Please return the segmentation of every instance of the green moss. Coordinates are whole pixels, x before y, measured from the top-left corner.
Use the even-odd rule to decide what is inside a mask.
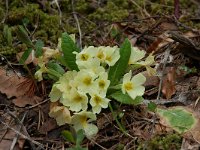
[[[4,23],[13,29],[14,43],[18,42],[14,30],[17,25],[25,25],[28,30],[31,34],[31,39],[34,41],[38,39],[42,39],[45,43],[45,45],[50,45],[54,47],[57,45],[57,40],[61,33],[65,31],[69,33],[74,33],[78,36],[78,30],[76,22],[72,13],[72,7],[71,0],[65,0],[59,1],[59,5],[61,9],[62,13],[62,27],[60,24],[60,20],[59,13],[56,3],[52,4],[51,1],[47,1],[23,0],[13,0],[9,2],[9,12],[7,17]],[[83,38],[84,45],[93,44],[93,40],[89,38],[92,33],[91,31],[95,31],[97,37],[99,31],[99,34],[105,34],[101,31],[107,30],[105,29],[97,31],[93,30],[96,29],[100,22],[104,21],[111,22],[116,21],[118,22],[128,18],[138,18],[142,19],[141,13],[145,13],[141,10],[145,10],[151,15],[162,14],[164,13],[173,14],[173,0],[166,0],[161,5],[162,0],[143,1],[139,0],[133,0],[139,6],[137,6],[129,0],[108,0],[102,1],[80,0],[75,0],[74,3],[74,8],[77,13],[78,18],[83,35],[87,35],[87,38]],[[192,2],[185,0],[181,1],[181,9],[188,10],[192,15],[184,17],[187,19],[182,19],[183,23],[186,23],[186,25],[192,25],[192,27],[200,28],[199,23],[189,22],[188,19],[193,17],[197,6],[193,5],[192,6]],[[4,18],[5,14],[6,6],[5,1],[0,1],[0,18]],[[6,43],[0,45],[0,52],[2,47],[6,46]],[[2,29],[0,26],[0,34],[2,34]],[[20,51],[21,49],[15,50]]]
[[[153,138],[149,141],[148,142],[146,146],[148,150],[176,150],[181,148],[182,139],[181,136],[175,133],[171,134],[163,135],[158,135]],[[136,149],[141,150],[142,150],[144,146],[145,143],[144,142],[140,142],[143,143]]]
[[[93,13],[89,15],[89,18],[93,20],[97,19],[98,20],[115,21],[120,21],[127,17],[128,17],[129,13],[127,9],[126,10],[127,4],[126,0],[125,2],[121,1],[122,3],[121,5],[119,0],[115,2],[114,2],[110,0],[109,0],[105,6],[104,7],[100,7]],[[123,7],[124,5],[125,7],[125,8]]]

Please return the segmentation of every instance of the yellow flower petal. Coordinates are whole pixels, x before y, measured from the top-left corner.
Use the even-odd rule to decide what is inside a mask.
[[[56,119],[58,125],[60,126],[65,124],[68,123],[68,124],[71,123],[71,116],[69,111],[67,107],[63,106],[58,106],[56,105],[58,104],[55,103],[51,104],[49,115],[51,117]]]
[[[144,93],[145,89],[142,85],[146,80],[146,78],[140,73],[132,77],[132,80],[131,77],[131,73],[132,75],[131,70],[130,72],[124,75],[123,79],[122,88],[122,92],[125,93],[123,94],[128,93],[129,96],[133,99],[134,99],[138,96],[142,96]]]
[[[131,52],[131,54],[129,60],[129,64],[135,64],[135,63],[143,58],[144,58],[144,57],[146,53],[146,52],[142,50],[140,50],[136,47],[132,47]]]

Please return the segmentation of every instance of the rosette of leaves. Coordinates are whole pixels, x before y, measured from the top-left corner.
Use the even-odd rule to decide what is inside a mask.
[[[57,80],[54,84],[50,93],[50,98],[51,102],[55,103],[59,102],[59,104],[51,109],[50,116],[56,119],[59,125],[62,125],[66,123],[72,125],[76,131],[83,130],[88,138],[93,137],[98,131],[97,126],[93,123],[96,119],[96,115],[100,113],[103,109],[107,108],[111,101],[115,100],[123,104],[140,104],[143,100],[142,96],[145,89],[143,85],[146,79],[141,73],[132,76],[132,71],[127,70],[130,65],[135,66],[133,65],[145,67],[151,71],[150,66],[154,61],[152,55],[148,56],[146,60],[141,60],[145,57],[145,52],[131,46],[131,44],[127,38],[119,49],[118,45],[113,47],[107,46],[101,46],[97,47],[91,46],[85,47],[81,52],[72,38],[67,33],[63,33],[59,44],[58,49],[60,54],[59,57],[54,57],[55,60],[61,64],[69,71],[61,73]],[[49,70],[46,62],[42,61],[44,56],[40,58],[42,62],[40,67],[41,69],[40,76],[44,73],[50,74],[52,70]],[[55,75],[56,69],[54,73]]]

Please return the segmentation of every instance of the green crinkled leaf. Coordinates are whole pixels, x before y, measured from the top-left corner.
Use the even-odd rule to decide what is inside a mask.
[[[5,25],[3,30],[3,34],[6,39],[9,46],[13,45],[12,44],[12,36],[11,29],[7,26],[9,25]]]
[[[75,140],[71,132],[67,130],[63,130],[62,132],[62,136],[67,140],[70,142],[75,143]]]
[[[47,67],[51,69],[56,71],[57,72],[61,75],[62,75],[66,72],[65,71],[58,63],[51,62],[48,62]]]
[[[79,49],[71,38],[67,33],[63,33],[62,35],[61,42],[61,48],[63,52],[65,61],[68,67],[68,69],[73,70],[77,70],[78,72],[78,67],[76,63],[76,55],[72,53],[75,51],[77,52],[81,51]]]
[[[32,48],[28,48],[23,54],[20,59],[19,62],[20,64],[24,64],[27,59],[31,53],[32,52]]]
[[[154,112],[155,112],[155,111],[157,107],[157,105],[155,103],[150,101],[148,104],[148,110]]]
[[[110,67],[109,74],[108,73],[108,78],[111,82],[111,86],[114,85],[116,85],[119,81],[123,75],[126,69],[127,69],[128,63],[130,57],[131,51],[131,44],[127,38],[122,45],[120,49],[120,58],[116,63],[114,66]]]
[[[67,150],[88,150],[88,148],[83,148],[80,146],[76,146],[72,148],[68,148]]]
[[[44,42],[41,40],[37,40],[37,41],[35,45],[35,50],[36,48],[35,55],[38,59],[39,56],[42,56],[43,53],[42,48],[44,46]]]
[[[57,57],[57,61],[61,64],[66,67],[68,67],[68,66],[65,60],[64,56],[61,55]]]
[[[28,34],[24,28],[24,27],[20,25],[19,27],[18,25],[16,32],[17,36],[21,42],[25,43],[27,46],[34,48],[34,46],[28,35]]]
[[[79,132],[76,133],[76,144],[79,145],[80,145],[84,138],[85,138],[85,134],[84,130],[81,129],[77,131]]]
[[[69,150],[88,150],[88,148],[85,148],[81,147],[81,144],[85,136],[85,134],[84,130],[80,129],[82,130],[79,130],[76,134],[76,146],[71,148],[66,149]]]
[[[161,119],[164,119],[168,125],[179,133],[183,133],[188,131],[189,130],[193,128],[197,121],[193,114],[184,108],[182,107],[172,107],[174,108],[166,109],[157,108],[157,113],[160,115]]]
[[[49,77],[52,79],[56,81],[60,80],[59,79],[62,75],[58,72],[53,69],[49,68],[48,68],[47,72]]]
[[[130,104],[137,105],[142,103],[143,99],[143,97],[139,96],[138,96],[134,99],[131,98],[128,94],[124,94],[120,91],[118,91],[114,93],[110,95],[110,96],[119,102],[123,104]]]

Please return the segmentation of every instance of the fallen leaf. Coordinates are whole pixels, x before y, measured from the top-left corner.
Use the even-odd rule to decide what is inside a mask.
[[[178,27],[174,24],[176,23],[166,22],[162,22],[159,26],[160,30],[165,31],[172,31],[170,30],[175,31],[173,30],[178,30]]]
[[[9,150],[12,144],[13,140],[13,139],[15,136],[16,135],[13,131],[9,130],[6,132],[6,134],[0,142],[0,150]],[[20,150],[19,146],[17,143],[14,148],[16,150]],[[0,134],[1,136],[1,132]]]
[[[162,92],[168,100],[169,99],[170,99],[172,95],[174,95],[176,91],[175,85],[176,71],[174,67],[170,67],[168,72],[166,76],[164,77],[162,87]]]
[[[56,128],[57,126],[57,124],[55,120],[51,118],[50,118],[45,122],[44,123],[40,128],[40,130],[39,128],[40,133],[45,134],[50,131]]]
[[[147,71],[143,71],[142,73],[146,78],[146,80],[144,84],[145,87],[152,86],[153,86],[157,87],[159,84],[160,80],[158,76],[150,76]]]
[[[156,113],[159,115],[160,119],[160,123],[165,126],[170,127],[179,133],[183,135],[185,136],[183,137],[187,137],[189,138],[191,134],[192,136],[196,142],[200,143],[200,127],[199,129],[200,123],[200,116],[198,113],[191,109],[187,107],[179,106],[175,106],[177,107],[172,107],[167,109],[159,108],[157,109]]]
[[[170,43],[174,41],[173,40],[169,38],[168,39],[168,34],[164,33],[162,34],[153,41],[152,44],[151,43],[147,50],[148,53],[152,53],[152,52],[156,53],[159,52],[160,49]]]
[[[33,50],[30,55],[28,57],[24,63],[25,64],[29,64],[33,62],[34,62],[35,59],[34,52]],[[18,61],[18,63],[21,58],[24,52],[20,52],[16,54],[16,57]]]
[[[51,103],[50,105],[50,109],[49,116],[55,119],[56,119],[58,125],[60,126],[65,124],[68,123],[68,124],[71,123],[71,117],[70,112],[68,108],[64,106],[59,106],[59,105],[56,101],[55,103]]]
[[[42,99],[40,97],[36,96],[30,96],[32,97],[25,95],[21,96],[20,96],[12,100],[14,101],[12,101],[16,106],[21,107],[25,107],[27,105],[34,105],[40,102],[41,102]]]
[[[16,106],[23,107],[28,104],[31,105],[37,104],[38,102],[42,101],[42,99],[34,95],[35,90],[35,86],[34,81],[28,78],[23,77],[11,71],[7,71],[1,68],[0,69],[0,92],[6,94],[8,98],[14,97],[13,102]]]
[[[10,149],[13,142],[14,137],[15,139],[16,133],[12,130],[8,129],[3,123],[0,123],[0,150],[8,150]],[[1,113],[0,115],[1,117],[1,121],[13,128],[17,130],[19,129],[19,125],[16,125],[12,119],[13,119],[10,115],[6,114],[2,115]],[[24,140],[20,135],[18,139],[19,140],[17,140],[15,145],[14,146],[14,150],[20,150],[20,146],[24,143],[21,142]],[[16,115],[16,112],[11,112],[15,115]],[[19,131],[22,132],[24,131]]]
[[[174,107],[167,109],[158,108],[156,112],[159,114],[161,123],[167,125],[165,126],[169,126],[179,133],[183,133],[187,132],[187,131],[192,129],[196,124],[198,119],[196,119],[192,112],[188,111],[187,109],[183,107],[177,107],[179,106],[175,107]]]

